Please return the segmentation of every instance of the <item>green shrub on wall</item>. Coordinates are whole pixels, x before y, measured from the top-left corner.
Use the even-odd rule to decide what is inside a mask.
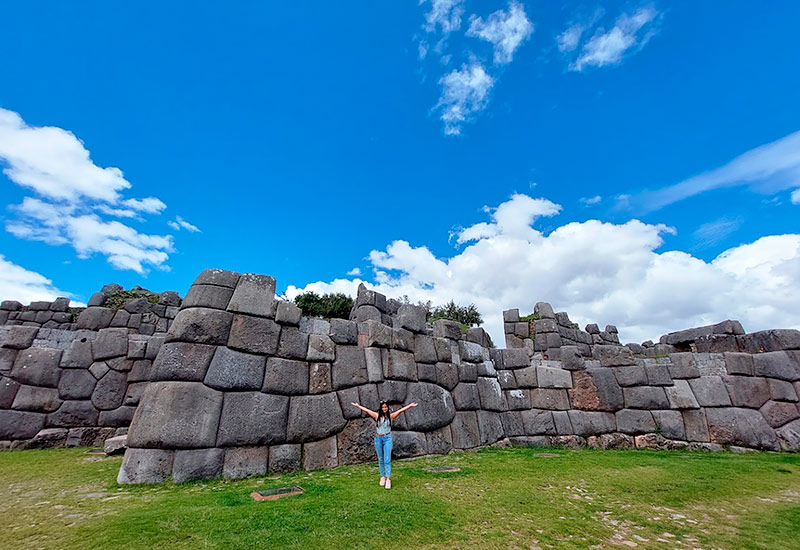
[[[481,325],[483,322],[481,315],[474,304],[470,304],[466,306],[457,305],[452,299],[450,302],[442,306],[435,306],[431,312],[430,319],[431,322],[441,319],[446,319],[456,321],[468,327]]]
[[[310,317],[337,318],[348,319],[349,315],[354,303],[353,299],[342,293],[325,294],[321,296],[313,292],[306,292],[295,297],[294,302],[302,311],[304,316]]]

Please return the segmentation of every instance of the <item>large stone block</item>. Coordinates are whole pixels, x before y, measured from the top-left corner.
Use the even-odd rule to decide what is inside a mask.
[[[504,437],[503,427],[500,416],[501,413],[479,410],[477,414],[480,442],[481,445],[489,445],[494,443]]]
[[[166,338],[166,342],[179,341],[218,345],[225,345],[228,340],[233,317],[231,313],[207,308],[190,308],[181,310],[173,321]]]
[[[302,446],[299,444],[285,444],[270,447],[269,456],[269,472],[279,474],[286,473],[298,470],[301,466]]]
[[[0,348],[0,373],[8,373],[12,370],[14,362],[18,353],[18,350],[6,348]]]
[[[206,269],[196,278],[193,284],[196,285],[213,285],[231,288],[235,288],[240,278],[240,274],[232,271],[217,269]]]
[[[31,439],[45,426],[45,415],[41,413],[11,410],[0,410],[0,440]]]
[[[405,402],[409,383],[404,381],[387,380],[381,384],[378,384],[379,399],[388,403],[401,403]]]
[[[630,349],[622,346],[606,345],[595,345],[592,349],[594,358],[600,361],[601,367],[610,367],[635,365],[635,360]]]
[[[548,388],[563,389],[572,388],[572,377],[571,372],[563,369],[541,366],[537,366],[537,376],[538,386],[541,388]]]
[[[309,366],[308,362],[271,357],[267,360],[262,391],[269,393],[273,393],[287,395],[300,395],[309,393]]]
[[[613,371],[603,368],[588,368],[582,371],[574,371],[573,376],[573,388],[568,391],[574,408],[582,410],[607,411],[615,411],[621,409],[624,404],[624,394],[615,377]]]
[[[518,388],[533,388],[538,387],[537,370],[538,367],[534,366],[522,368],[515,371],[515,378]]]
[[[795,350],[800,349],[800,331],[793,329],[774,329],[751,333],[743,336],[741,340],[744,345],[744,351],[751,353],[771,352],[774,351],[794,349]]]
[[[616,412],[616,422],[618,431],[628,434],[634,434],[654,432],[656,428],[656,424],[650,411],[637,410],[633,409],[624,409]]]
[[[20,384],[10,378],[4,376],[0,376],[0,409],[6,409],[11,408],[13,402],[20,387]]]
[[[127,388],[127,373],[109,370],[97,383],[91,397],[92,403],[97,409],[104,410],[108,410],[115,409],[123,404],[124,399]]]
[[[698,403],[687,380],[674,380],[674,386],[664,387],[671,409],[688,409],[699,408]]]
[[[19,410],[48,413],[57,410],[61,403],[57,389],[22,385],[17,392],[11,408]]]
[[[234,447],[226,449],[223,466],[223,476],[227,479],[241,479],[253,476],[258,476],[266,474],[267,470],[269,451],[269,447],[263,446],[258,447]]]
[[[121,406],[116,409],[100,411],[98,419],[98,424],[102,426],[116,427],[128,427],[135,413],[136,406]]]
[[[127,448],[120,471],[117,478],[119,484],[163,483],[171,476],[175,451],[170,450]]]
[[[283,325],[299,326],[302,316],[302,310],[292,302],[284,301],[278,301],[275,317],[275,321]]]
[[[341,319],[331,319],[330,337],[336,344],[345,345],[354,345],[357,343],[358,333],[357,323]]]
[[[561,389],[550,389],[536,388],[530,390],[530,399],[531,407],[538,409],[561,410],[566,410],[570,409],[570,404],[567,390]]]
[[[679,353],[673,353],[669,354],[671,364],[669,367],[670,374],[673,379],[679,379],[696,378],[700,376],[695,354],[688,352],[683,352]]]
[[[364,349],[365,361],[367,371],[368,381],[372,383],[382,382],[384,378],[383,376],[384,370],[384,362],[388,360],[388,351],[383,349],[370,347]]]
[[[477,382],[478,374],[477,367],[475,364],[467,363],[457,364],[457,367],[459,379],[460,382],[467,382],[472,383]]]
[[[480,435],[476,412],[472,411],[461,411],[456,413],[453,421],[451,427],[453,446],[456,449],[464,449],[476,447],[480,445]]]
[[[216,350],[215,346],[182,342],[169,342],[162,346],[152,366],[151,378],[155,381],[202,381],[205,377],[209,366]]]
[[[425,363],[435,363],[437,360],[437,356],[433,341],[433,338],[424,334],[418,334],[414,340],[414,356],[416,362]]]
[[[425,434],[417,432],[405,431],[393,431],[393,445],[392,456],[395,458],[406,458],[423,455],[427,453],[426,444],[426,439]]]
[[[702,407],[706,407],[731,406],[730,397],[720,376],[703,376],[699,378],[688,380],[689,384],[696,398],[698,404]]]
[[[795,452],[800,451],[800,420],[796,420],[775,431],[780,445],[783,451]]]
[[[453,363],[445,362],[438,362],[435,367],[436,369],[437,383],[449,391],[453,390],[459,382],[458,368]]]
[[[461,382],[452,390],[452,397],[456,410],[476,410],[480,408],[480,400],[477,385],[475,384]]]
[[[524,424],[522,418],[522,412],[518,411],[506,411],[508,412],[499,413],[503,429],[504,435],[507,437],[525,436]]]
[[[485,360],[484,353],[484,348],[478,344],[462,340],[463,341],[459,341],[459,353],[462,360],[471,363],[481,363]]]
[[[320,334],[310,334],[307,355],[307,359],[310,361],[333,361],[335,358],[335,353],[336,347],[334,343],[328,335]]]
[[[624,387],[631,386],[635,386],[648,385],[647,375],[643,366],[637,366],[614,367],[613,370],[619,385]]]
[[[709,442],[710,440],[707,421],[704,409],[694,410],[685,410],[681,412],[685,427],[686,437],[687,441],[702,442]]]
[[[426,310],[421,307],[408,304],[402,304],[399,309],[395,321],[401,327],[416,333],[424,332],[426,320]]]
[[[705,410],[711,441],[723,445],[735,445],[753,448],[761,448],[771,450],[780,450],[780,445],[773,429],[769,426],[764,418],[758,411],[749,409],[731,407],[727,408],[710,408]]]
[[[795,404],[783,402],[768,401],[765,405],[761,407],[760,411],[767,422],[772,428],[778,428],[795,419],[800,418],[800,412]]]
[[[229,311],[244,313],[265,317],[274,318],[276,313],[275,292],[276,283],[273,277],[249,273],[244,273],[239,279],[228,306]]]
[[[642,386],[640,387],[629,387],[623,389],[626,408],[641,409],[666,409],[670,408],[670,404],[666,396],[665,390],[661,387]]]
[[[241,351],[252,353],[273,355],[277,352],[281,326],[271,319],[244,315],[234,315],[232,321],[230,335],[227,343],[228,347]]]
[[[673,380],[667,365],[663,364],[648,364],[645,369],[647,376],[647,384],[653,386],[667,386],[673,384]]]
[[[94,360],[97,361],[127,355],[128,341],[128,328],[106,328],[99,330],[97,338],[93,344]]]
[[[778,401],[798,402],[798,396],[792,384],[786,381],[771,378],[767,380],[770,392],[771,399]]]
[[[408,429],[414,431],[428,432],[448,425],[455,416],[455,407],[450,392],[434,384],[426,383],[410,384],[406,401],[416,402],[420,405],[404,413]]]
[[[384,364],[384,377],[398,380],[417,381],[417,371],[415,359],[413,354],[393,349],[389,351],[387,360]]]
[[[530,408],[530,391],[526,389],[514,389],[505,391],[505,397],[508,410],[522,410]]]
[[[213,285],[202,285],[196,284],[191,286],[182,303],[183,308],[198,307],[210,308],[224,310],[227,308],[233,292],[232,288]]]
[[[340,465],[357,464],[374,461],[376,456],[374,444],[374,436],[376,432],[375,423],[371,418],[359,418],[348,422],[344,429],[337,435],[338,457]]]
[[[569,413],[569,418],[575,434],[583,437],[612,432],[616,431],[616,423],[614,414],[607,412],[592,412],[571,410]]]
[[[299,328],[292,326],[284,326],[281,331],[279,339],[278,350],[278,355],[285,358],[294,359],[306,359],[308,351],[308,343],[309,335],[300,331]]]
[[[320,440],[335,434],[347,424],[335,393],[328,394],[301,396],[294,396],[290,398],[287,438],[289,442],[304,442]]]
[[[194,382],[153,382],[145,390],[131,425],[129,433],[129,445],[133,447],[178,448],[201,448],[214,447],[222,408],[223,394],[200,383]]]
[[[224,399],[216,441],[216,446],[265,445],[279,444],[286,442],[286,428],[288,416],[289,398],[284,396],[269,395],[259,392],[229,392],[224,395]]]
[[[753,359],[754,375],[775,378],[791,382],[800,380],[800,352],[794,351],[772,351],[774,352],[761,353],[753,355]]]
[[[60,366],[66,368],[88,368],[93,361],[93,356],[92,341],[85,337],[74,339],[68,349],[63,354],[60,361]]]
[[[225,450],[218,448],[210,448],[206,449],[176,450],[174,458],[172,475],[174,483],[181,483],[195,480],[214,479],[221,476],[223,467]]]
[[[63,402],[58,410],[48,415],[46,421],[47,426],[52,427],[85,427],[96,426],[98,420],[99,412],[94,406],[91,401],[85,400],[69,400]]]
[[[336,359],[332,365],[332,382],[334,390],[365,384],[369,382],[369,375],[367,369],[366,360],[364,349],[354,346],[338,346],[336,352]],[[415,377],[416,375],[416,365],[411,358]]]
[[[10,376],[18,382],[24,384],[54,388],[58,386],[60,374],[59,363],[62,351],[57,349],[41,348],[29,348],[19,352],[14,363]]]
[[[483,377],[478,377],[477,386],[482,409],[500,412],[507,410],[507,404],[501,388],[497,380],[493,378]]]
[[[525,435],[555,435],[557,433],[554,422],[552,412],[548,410],[533,409],[520,412],[521,416]]]
[[[665,437],[669,439],[677,439],[682,440],[686,439],[686,433],[681,412],[676,410],[661,410],[652,412],[656,427],[656,431],[661,433]]]
[[[462,336],[460,323],[451,320],[443,319],[439,319],[433,323],[434,336],[454,340],[459,340]]]
[[[111,309],[103,307],[88,307],[81,312],[77,320],[77,325],[79,329],[85,329],[95,331],[104,328],[109,327],[114,317],[116,312]]]
[[[723,380],[730,396],[733,407],[746,407],[756,409],[760,408],[770,397],[769,387],[765,378],[757,378],[746,376],[725,376]]]
[[[219,390],[260,390],[264,381],[265,360],[263,356],[249,354],[232,350],[226,347],[218,347],[212,359],[204,380],[206,385]],[[306,389],[307,387],[307,373],[306,375]]]
[[[728,352],[723,355],[728,375],[753,375],[753,356],[748,353],[738,353]]]

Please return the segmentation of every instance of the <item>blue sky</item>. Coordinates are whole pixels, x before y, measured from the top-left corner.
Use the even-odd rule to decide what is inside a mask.
[[[739,317],[747,330],[800,324],[800,105],[800,45],[794,37],[800,6],[795,2],[663,2],[481,2],[439,0],[281,5],[257,2],[205,3],[7,3],[0,8],[0,152],[2,201],[0,243],[0,297],[25,301],[67,293],[80,303],[107,282],[183,292],[206,266],[271,274],[290,296],[301,288],[351,292],[361,280],[391,296],[477,303],[497,341],[500,310],[547,300],[580,322],[616,323],[626,339],[637,341],[691,325]]]

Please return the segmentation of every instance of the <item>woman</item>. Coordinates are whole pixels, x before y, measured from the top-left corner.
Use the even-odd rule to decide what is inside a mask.
[[[387,489],[391,489],[391,457],[392,445],[391,422],[402,413],[412,408],[417,406],[417,403],[411,403],[394,412],[390,411],[387,403],[385,401],[380,403],[379,409],[377,412],[366,408],[357,403],[353,402],[351,404],[367,414],[377,422],[377,433],[375,439],[375,446],[378,457],[380,474],[380,485]]]

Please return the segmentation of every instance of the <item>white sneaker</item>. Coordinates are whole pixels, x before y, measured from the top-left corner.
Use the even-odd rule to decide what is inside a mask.
[[[382,476],[380,479],[380,486],[385,486],[386,482],[387,481],[385,477]]]
[[[391,489],[391,481],[388,477],[385,482],[385,488],[387,489]]]

